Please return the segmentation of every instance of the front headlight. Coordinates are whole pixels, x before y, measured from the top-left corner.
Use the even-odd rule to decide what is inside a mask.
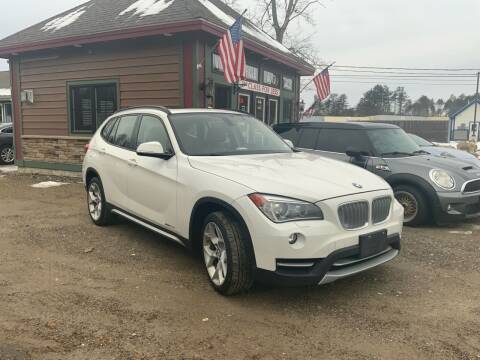
[[[444,170],[438,169],[434,169],[430,171],[430,179],[438,186],[446,190],[451,190],[455,188],[455,179]]]
[[[314,204],[298,200],[276,196],[255,193],[248,196],[251,200],[264,215],[272,221],[276,223],[281,223],[290,221],[305,220],[323,220],[324,218],[323,214],[320,208]]]

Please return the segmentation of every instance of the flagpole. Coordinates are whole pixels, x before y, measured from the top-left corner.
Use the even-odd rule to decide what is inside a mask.
[[[315,78],[315,75],[302,89],[300,92],[300,94],[312,83]],[[327,70],[333,66],[336,62],[333,62],[324,69],[323,68],[322,72]]]
[[[211,49],[207,56],[209,56],[214,53],[214,52],[218,46],[221,40],[221,36],[219,39]],[[204,54],[204,56],[201,62],[197,63],[197,70],[199,70],[204,64],[206,60],[207,54]],[[249,9],[245,9],[243,12],[237,19],[244,16],[248,10]]]

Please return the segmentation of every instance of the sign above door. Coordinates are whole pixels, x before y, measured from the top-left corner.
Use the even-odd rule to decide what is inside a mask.
[[[247,81],[243,81],[239,83],[240,88],[246,90],[269,95],[279,97],[281,93],[280,89],[275,88],[268,86],[260,84]]]

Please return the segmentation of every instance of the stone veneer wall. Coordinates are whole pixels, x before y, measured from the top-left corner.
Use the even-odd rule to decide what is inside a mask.
[[[84,147],[90,140],[90,138],[74,137],[52,137],[30,136],[24,136],[22,139],[24,160],[37,162],[48,163],[66,164],[81,165],[84,157]]]

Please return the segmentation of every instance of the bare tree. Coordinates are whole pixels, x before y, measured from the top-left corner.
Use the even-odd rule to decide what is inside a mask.
[[[276,40],[283,44],[290,26],[294,20],[303,20],[310,24],[315,24],[310,12],[317,6],[325,6],[318,0],[259,0],[258,6],[260,10],[255,20],[262,29],[268,32],[274,31]]]

